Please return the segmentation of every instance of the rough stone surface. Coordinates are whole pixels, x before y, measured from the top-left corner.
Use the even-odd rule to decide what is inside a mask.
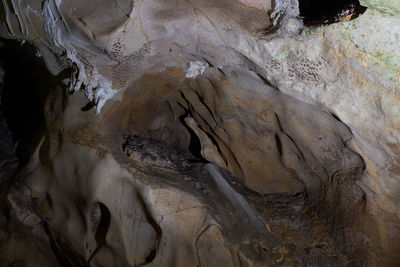
[[[16,177],[7,181],[1,202],[2,207],[0,240],[0,258],[9,264],[25,264],[29,266],[209,266],[395,266],[400,261],[399,142],[400,21],[396,1],[360,1],[370,9],[356,19],[313,28],[305,27],[299,18],[298,1],[173,0],[119,1],[3,0],[0,32],[3,37],[25,40],[35,46],[52,74],[60,78],[65,71],[71,72],[70,78],[51,90],[43,106],[46,129],[34,143],[35,151]],[[5,248],[21,248],[28,253],[25,259]]]
[[[360,0],[360,3],[365,6],[379,11],[385,13],[397,16],[400,14],[400,2],[397,0]]]

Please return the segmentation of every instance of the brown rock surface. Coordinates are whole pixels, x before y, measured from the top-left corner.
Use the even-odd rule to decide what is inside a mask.
[[[370,10],[355,20],[309,29],[298,18],[298,1],[176,0],[116,1],[19,0],[2,2],[1,36],[26,40],[37,48],[50,72],[39,71],[40,75],[49,80],[47,91],[40,93],[43,120],[36,133],[19,145],[28,161],[22,161],[17,174],[0,169],[0,254],[1,266],[272,266],[395,266],[399,260],[398,163],[396,101],[398,67],[390,56],[400,54],[395,39],[398,19]],[[394,26],[379,33],[386,38],[381,45],[364,37],[372,31],[367,20],[375,20],[382,26]],[[6,141],[4,157],[15,158],[10,141]],[[387,48],[385,54],[375,51]]]

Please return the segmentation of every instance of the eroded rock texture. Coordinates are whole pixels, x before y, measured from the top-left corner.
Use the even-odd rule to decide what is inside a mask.
[[[360,1],[368,8],[364,14],[354,14],[359,7],[347,5],[333,13],[330,25],[304,26],[297,1],[181,0],[114,1],[102,0],[3,0],[0,32],[3,37],[29,42],[45,63],[45,68],[37,64],[41,87],[21,86],[26,90],[39,90],[40,109],[33,133],[26,135],[10,127],[11,133],[17,143],[16,154],[8,129],[16,120],[10,103],[3,108],[7,120],[0,127],[0,134],[6,140],[0,143],[0,158],[11,159],[0,166],[1,183],[0,252],[1,266],[350,266],[395,266],[400,262],[399,153],[399,92],[400,20],[397,1]],[[3,48],[17,43],[4,40]],[[8,69],[4,62],[5,82]],[[12,84],[2,90],[14,90]]]

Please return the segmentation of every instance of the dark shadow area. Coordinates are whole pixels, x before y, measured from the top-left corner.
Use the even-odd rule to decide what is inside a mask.
[[[193,163],[196,162],[208,163],[208,161],[202,156],[201,151],[202,147],[201,146],[201,142],[197,135],[196,134],[187,124],[185,120],[186,117],[190,114],[189,111],[185,110],[185,114],[181,115],[179,119],[183,126],[186,128],[190,135],[190,143],[188,149],[191,154],[197,159],[195,160],[192,159],[188,161]]]
[[[185,120],[186,117],[190,115],[192,118],[193,116],[190,103],[186,98],[182,91],[181,96],[182,98],[186,103],[189,109],[188,110],[185,106],[180,103],[178,103],[185,111],[185,113],[179,117],[179,119],[183,126],[186,128],[190,135],[190,143],[188,148],[191,154],[199,160],[191,160],[188,162],[199,162],[208,163],[208,161],[202,156],[201,151],[202,147],[201,146],[201,142],[197,135],[196,134],[187,124]]]
[[[0,42],[0,61],[4,70],[4,81],[1,92],[1,103],[0,110],[4,117],[16,145],[16,155],[22,164],[26,163],[32,153],[32,149],[37,142],[44,127],[44,109],[46,98],[50,90],[55,87],[56,81],[59,81],[59,77],[53,76],[48,70],[43,60],[36,56],[36,49],[28,43],[21,45],[20,41],[2,39]]]
[[[9,179],[14,174],[18,167],[19,162],[15,154],[15,148],[12,135],[9,130],[7,123],[1,110],[0,111],[0,193],[4,189],[1,183]],[[2,65],[0,61],[0,104],[1,102],[1,92],[3,87],[4,71]],[[0,211],[2,207],[2,203],[6,203],[0,199]],[[4,197],[6,195],[0,194]]]
[[[344,20],[348,20],[353,19],[364,13],[366,9],[365,7],[361,6],[358,0],[341,0],[331,1],[309,0],[299,0],[300,15],[303,20],[305,25],[309,26],[316,25],[328,24]]]
[[[89,267],[90,265],[84,260],[83,256],[76,252],[69,243],[69,242],[60,235],[52,230],[48,222],[43,222],[44,230],[48,238],[50,243],[50,247],[56,257],[58,262],[60,266],[65,267]]]
[[[105,243],[106,237],[111,221],[111,215],[109,210],[103,203],[99,203],[99,206],[101,214],[100,221],[95,235],[95,239],[97,243],[98,248],[99,247]]]

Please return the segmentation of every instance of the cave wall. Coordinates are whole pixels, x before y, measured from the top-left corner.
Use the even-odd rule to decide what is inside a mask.
[[[291,265],[306,259],[312,264],[314,256],[323,262],[394,266],[399,259],[399,144],[399,92],[400,20],[397,1],[359,1],[369,9],[357,19],[313,27],[305,26],[299,16],[299,3],[295,1],[186,1],[39,1],[3,1],[1,32],[3,37],[25,40],[35,46],[52,74],[57,75],[67,68],[73,72],[65,87],[52,90],[46,111],[47,131],[32,158],[26,175],[28,187],[37,195],[39,209],[28,208],[33,220],[24,223],[33,228],[41,214],[53,219],[41,235],[53,242],[70,244],[61,247],[61,251],[71,251],[72,255],[60,259],[68,262],[79,252],[78,261],[100,264],[112,254],[117,265],[144,263],[156,246],[157,254],[150,259],[154,263],[161,262],[158,246],[164,247],[168,255],[163,260],[182,266],[211,258],[198,245],[203,235],[189,230],[195,228],[207,234],[203,245],[218,244],[221,264],[234,265],[241,260],[255,266],[269,263]],[[223,186],[211,204],[184,186],[171,185],[166,179],[181,183],[169,176],[185,177],[180,169],[177,175],[159,174],[154,170],[167,164],[144,159],[143,153],[128,155],[133,162],[127,163],[121,148],[123,134],[137,135],[146,140],[155,140],[166,143],[180,153],[190,151],[191,133],[197,136],[200,150],[194,157],[229,171],[246,190],[234,187],[245,197],[238,197]],[[238,234],[240,241],[226,231],[249,227],[239,221],[232,229],[217,203],[222,199],[221,192],[229,192],[226,206],[233,212],[249,209],[248,201],[269,224],[279,227],[278,220],[270,219],[268,211],[262,212],[264,200],[290,202],[293,211],[310,209],[309,217],[328,223],[309,223],[319,230],[330,224],[346,228],[322,237],[339,255],[336,260],[320,247],[307,250],[308,245],[295,243],[298,250],[290,248],[292,244],[282,237],[291,231],[280,233],[282,246],[263,228],[264,239]],[[149,196],[158,183],[179,191],[180,197],[195,196],[192,203],[205,203],[213,208],[172,218],[167,226],[160,223],[166,200],[160,204]],[[87,223],[92,207],[94,214],[101,214],[100,202],[108,208],[111,215],[110,234],[100,242],[96,241],[96,232],[90,232]],[[147,250],[140,251],[133,243],[142,239],[120,240],[132,223],[146,221],[137,233],[148,233]],[[22,191],[15,190],[11,200],[18,220],[24,221],[25,213],[17,197]],[[126,207],[112,198],[122,195],[116,188],[126,181],[129,194],[125,195]],[[265,255],[247,247],[253,242],[269,251]],[[259,220],[244,212],[243,218],[259,228]],[[92,253],[102,241],[110,245],[109,251],[103,247],[95,257]],[[141,184],[158,176],[168,177],[163,180]],[[124,246],[137,252],[131,255],[122,251]],[[138,215],[130,216],[128,210],[138,210]],[[206,177],[220,177],[210,170]],[[180,254],[175,255],[182,247],[189,248]],[[342,218],[340,223],[331,223],[336,218]],[[352,263],[356,254],[362,259]],[[182,208],[178,202],[173,204],[178,210]],[[161,238],[158,227],[166,234]],[[290,195],[290,201],[281,196]],[[88,243],[81,241],[84,235]]]

